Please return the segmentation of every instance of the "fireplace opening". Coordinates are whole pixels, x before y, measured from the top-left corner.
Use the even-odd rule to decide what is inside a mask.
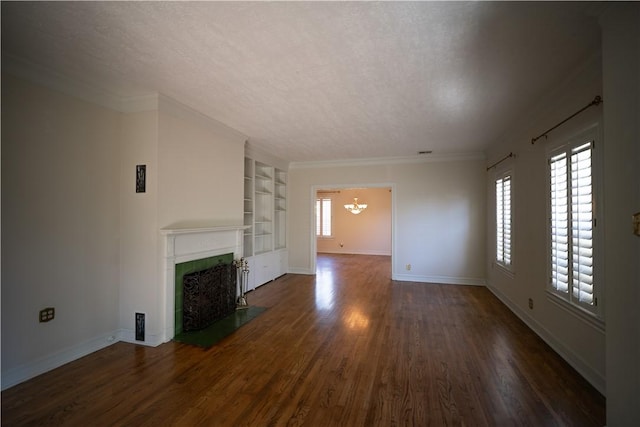
[[[183,332],[194,331],[206,328],[215,322],[227,316],[235,311],[236,288],[237,284],[236,269],[232,264],[221,264],[199,271],[183,275]]]

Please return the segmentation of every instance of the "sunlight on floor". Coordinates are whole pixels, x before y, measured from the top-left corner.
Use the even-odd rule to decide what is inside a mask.
[[[354,330],[361,330],[366,329],[369,325],[369,318],[356,306],[354,306],[349,308],[348,312],[346,314],[343,318],[344,323],[349,329]]]
[[[331,310],[334,305],[335,290],[334,287],[334,278],[332,269],[328,268],[318,268],[316,273],[315,292],[315,304],[317,309],[322,310]]]

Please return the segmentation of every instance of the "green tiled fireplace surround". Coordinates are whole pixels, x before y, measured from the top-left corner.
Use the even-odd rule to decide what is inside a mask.
[[[181,334],[183,331],[182,317],[183,311],[182,307],[183,303],[183,275],[191,273],[201,271],[219,264],[229,264],[233,262],[233,253],[230,253],[222,255],[206,258],[180,263],[175,265],[175,335]]]

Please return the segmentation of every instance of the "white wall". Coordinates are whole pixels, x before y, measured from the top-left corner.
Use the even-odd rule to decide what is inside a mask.
[[[330,188],[346,184],[354,186],[384,186],[393,188],[393,235],[392,274],[398,280],[432,281],[447,283],[484,284],[485,232],[485,215],[484,160],[473,158],[469,160],[447,161],[415,161],[357,164],[352,165],[294,164],[290,166],[290,176],[289,234],[295,237],[290,240],[289,257],[290,272],[312,274],[315,263],[313,248],[313,189]],[[411,272],[405,270],[405,264],[412,264]]]
[[[2,79],[2,241],[3,251],[2,292],[2,388],[6,387],[109,344],[118,327],[119,239],[119,156],[120,114],[3,74]],[[56,308],[56,318],[48,323],[38,323],[38,311],[49,306]]]
[[[333,214],[332,219],[332,238],[317,238],[317,252],[380,255],[391,255],[391,235],[392,230],[391,223],[392,219],[391,214],[391,192],[389,188],[373,188],[351,189],[345,188],[329,194],[332,199]],[[356,216],[345,209],[343,205],[353,203],[354,197],[358,197],[360,203],[368,203],[368,208]]]
[[[158,295],[154,291],[159,281],[159,256],[157,252],[160,244],[158,217],[158,111],[156,110],[123,114],[120,159],[121,166],[120,171],[121,228],[120,233],[120,282],[119,323],[122,340],[135,342],[134,312],[143,312],[146,316],[145,339],[150,342],[159,342],[159,332],[156,321],[158,317]],[[146,165],[146,192],[136,194],[135,183],[136,165]]]
[[[134,317],[136,312],[146,313],[145,345],[158,345],[163,341],[165,334],[165,284],[161,277],[164,237],[160,235],[160,229],[168,227],[193,227],[242,224],[243,217],[244,135],[237,132],[167,97],[160,96],[156,111],[126,114],[123,120],[122,179],[123,221],[121,290],[120,311],[121,339],[135,343]],[[147,164],[147,193],[135,193],[135,164]]]
[[[490,289],[598,389],[604,392],[605,382],[605,333],[601,325],[583,320],[555,303],[547,294],[547,235],[548,231],[546,163],[546,152],[548,148],[567,139],[594,124],[602,122],[602,107],[593,107],[550,133],[532,145],[530,140],[587,104],[597,95],[602,95],[600,63],[600,57],[594,57],[575,74],[570,76],[525,117],[489,150],[487,164],[492,164],[511,152],[516,155],[516,159],[505,162],[513,170],[512,196],[513,210],[512,227],[513,239],[512,256],[515,274],[509,274],[493,263],[495,256],[495,168],[486,173],[487,209],[487,283]],[[595,142],[601,157],[603,142],[601,138]],[[529,297],[533,300],[533,310],[528,307]]]
[[[607,426],[640,426],[640,237],[631,234],[631,215],[640,211],[640,80],[640,3],[620,3],[608,8],[601,20],[603,31],[603,58],[605,161],[605,197],[604,202],[606,239],[605,243],[606,277],[606,318]]]
[[[3,74],[2,109],[2,183],[3,268],[2,278],[2,388],[8,387],[120,340],[134,342],[134,312],[146,313],[145,345],[159,345],[164,337],[165,285],[161,279],[161,254],[164,242],[160,233],[162,227],[232,225],[242,224],[244,148],[245,136],[174,101],[162,96],[154,98],[156,103],[142,102],[148,111],[122,113]],[[139,163],[147,166],[146,193],[135,193],[135,167]],[[48,323],[38,323],[38,310],[49,306],[56,307],[56,318]]]
[[[159,143],[158,147],[159,163],[159,194],[158,219],[161,227],[178,226],[182,224],[203,224],[207,226],[222,225],[242,225],[243,217],[244,147],[246,136],[220,123],[165,97],[160,97]]]
[[[602,58],[596,57],[575,75],[569,76],[565,82],[544,98],[544,103],[515,125],[511,132],[488,153],[488,164],[513,150],[518,156],[515,162],[515,241],[516,275],[511,278],[490,265],[495,253],[491,237],[495,231],[494,220],[493,175],[488,176],[488,285],[517,314],[607,397],[607,426],[640,425],[640,264],[640,239],[632,234],[631,215],[640,210],[640,181],[637,177],[640,158],[640,28],[640,5],[633,3],[607,4],[601,17],[602,33]],[[600,122],[603,138],[599,148],[603,161],[601,212],[605,220],[598,222],[604,231],[600,284],[605,289],[602,298],[606,333],[550,303],[544,292],[546,280],[546,236],[544,188],[544,148],[576,132],[594,122]],[[548,141],[541,140],[533,147],[527,141],[587,103],[597,93],[603,95],[604,105],[587,111],[551,133]],[[534,311],[527,308],[527,297],[534,297]]]

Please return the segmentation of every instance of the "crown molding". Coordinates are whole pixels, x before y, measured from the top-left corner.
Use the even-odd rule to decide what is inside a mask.
[[[54,70],[6,52],[2,52],[2,71],[15,76],[57,91],[112,110],[121,111],[122,105],[122,98],[116,94],[79,80],[73,79]]]
[[[290,162],[289,169],[306,169],[317,168],[340,167],[368,166],[377,165],[403,164],[418,163],[452,162],[482,160],[486,159],[484,152],[469,152],[465,153],[446,153],[398,157],[363,158],[359,159],[332,160],[322,161]]]
[[[233,128],[178,101],[163,94],[158,94],[158,105],[157,109],[162,113],[166,113],[183,120],[188,120],[206,128],[219,135],[244,143],[248,137],[241,132]]]
[[[286,171],[289,169],[289,162],[284,159],[280,158],[269,153],[257,147],[248,140],[245,143],[245,156],[250,158],[270,165]]]
[[[28,81],[82,100],[106,108],[123,113],[128,113],[158,110],[158,93],[152,93],[139,96],[124,97],[93,84],[69,77],[50,68],[30,61],[6,52],[2,52],[2,72],[10,74]]]
[[[133,113],[149,111],[157,111],[161,109],[177,117],[194,119],[203,125],[225,135],[244,141],[248,138],[240,132],[194,109],[167,96],[156,92],[138,96],[122,96],[93,84],[74,79],[45,66],[27,60],[9,53],[2,52],[2,71],[31,82],[102,107],[123,113]]]
[[[157,93],[147,95],[121,98],[121,105],[119,111],[125,113],[131,113],[158,110],[159,106],[160,99],[160,95]]]

